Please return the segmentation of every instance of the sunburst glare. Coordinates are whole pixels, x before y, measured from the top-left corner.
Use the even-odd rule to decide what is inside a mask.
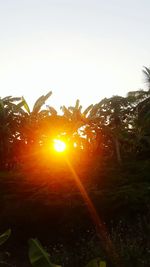
[[[66,149],[66,143],[63,141],[58,139],[54,139],[54,150],[59,153],[61,153],[65,151]]]

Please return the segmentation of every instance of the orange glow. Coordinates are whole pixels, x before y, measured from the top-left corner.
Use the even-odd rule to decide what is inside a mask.
[[[54,139],[54,150],[59,153],[61,153],[65,151],[66,149],[66,143],[63,141],[58,139]]]

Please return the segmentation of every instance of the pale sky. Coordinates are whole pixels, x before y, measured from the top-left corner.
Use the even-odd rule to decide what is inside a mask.
[[[129,91],[145,87],[142,71],[143,66],[150,67],[150,0],[145,0],[65,0],[0,0],[0,97],[8,95],[19,96],[24,96],[31,105],[40,95],[45,94],[51,89],[54,93],[47,103],[57,108],[64,104],[68,106],[73,105],[78,97],[81,101],[81,104],[85,107],[92,103],[98,103],[104,96],[109,97],[117,94],[124,95]]]

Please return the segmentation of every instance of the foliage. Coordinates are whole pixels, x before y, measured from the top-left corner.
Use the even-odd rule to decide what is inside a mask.
[[[4,233],[0,235],[0,246],[6,242],[10,236],[11,234],[11,229],[8,229],[8,230],[4,232]],[[0,251],[0,266],[9,266],[9,265],[5,259],[4,258],[5,254],[8,256],[10,254],[6,252],[7,253],[2,253]]]
[[[29,258],[30,262],[33,267],[62,267],[59,265],[53,264],[50,260],[50,256],[37,239],[29,239]],[[100,260],[100,257],[89,262],[86,266],[87,267],[106,267],[106,263],[105,262]],[[0,235],[0,245],[1,245],[6,242],[9,237],[11,233],[11,231],[9,228],[7,231]],[[0,264],[2,263],[1,261]],[[6,264],[7,266],[7,263]]]
[[[66,107],[64,106],[61,107],[62,112],[61,116],[52,106],[46,105],[45,109],[42,108],[51,95],[51,91],[46,94],[39,97],[36,101],[31,112],[28,104],[24,98],[14,97],[8,96],[4,98],[0,99],[0,169],[10,169],[18,167],[25,163],[27,159],[30,161],[39,161],[43,157],[42,153],[50,140],[54,138],[63,138],[68,144],[72,152],[80,154],[86,153],[92,156],[98,154],[108,159],[116,159],[119,164],[127,157],[133,157],[144,156],[144,152],[148,156],[150,149],[150,133],[149,129],[150,123],[150,90],[129,91],[126,97],[118,96],[113,96],[109,98],[105,98],[95,105],[91,105],[83,111],[79,100],[76,101],[75,106]],[[149,82],[149,69],[144,67],[143,71],[146,77],[147,84]]]
[[[56,265],[52,263],[51,263],[49,254],[45,250],[37,239],[30,239],[29,242],[29,258],[31,263],[33,267],[61,267],[60,265]],[[88,263],[85,267],[106,267],[106,263],[105,261],[101,261],[100,258],[96,258],[98,259],[94,259]]]
[[[109,98],[105,98],[83,110],[79,100],[77,100],[74,106],[61,106],[61,113],[48,104],[44,106],[52,93],[40,96],[31,110],[24,98],[7,96],[0,99],[0,195],[1,217],[0,227],[13,226],[18,234],[12,246],[12,250],[16,245],[20,247],[20,239],[25,240],[31,236],[37,236],[51,252],[51,257],[36,239],[29,239],[29,257],[33,266],[58,266],[51,262],[59,262],[67,266],[79,266],[94,267],[105,266],[105,262],[101,262],[100,259],[110,260],[103,249],[102,242],[98,240],[93,226],[85,205],[82,200],[66,162],[67,156],[95,206],[100,217],[108,228],[108,232],[119,255],[123,260],[125,266],[149,267],[149,241],[148,237],[150,232],[149,224],[150,182],[149,178],[150,168],[150,75],[150,71],[146,66],[143,70],[149,90],[130,91],[126,96],[113,96]],[[66,157],[57,154],[51,149],[54,138],[62,138],[67,144]],[[10,236],[10,230],[0,237],[0,244]],[[55,246],[64,242],[63,246],[57,250]],[[49,249],[49,240],[51,240],[51,248]],[[16,262],[16,266],[21,266],[22,260],[21,264]],[[88,263],[91,258],[95,259]]]
[[[33,267],[62,267],[57,265],[56,265],[52,263],[51,263],[49,255],[42,246],[38,240],[34,239],[30,239],[29,242],[29,258],[31,263]]]
[[[10,236],[11,232],[11,231],[9,228],[7,231],[0,235],[0,245],[1,245],[7,241]]]
[[[88,263],[85,267],[106,267],[106,262],[105,261],[101,261],[101,259],[99,258],[95,259],[94,259]]]

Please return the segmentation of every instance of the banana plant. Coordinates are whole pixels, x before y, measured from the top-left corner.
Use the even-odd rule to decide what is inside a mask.
[[[147,84],[149,92],[150,90],[150,69],[144,66],[143,68],[143,72],[145,76],[145,83]]]
[[[28,144],[29,146],[37,143],[39,138],[40,132],[41,126],[40,128],[40,123],[42,123],[43,118],[44,118],[50,114],[49,110],[44,109],[43,111],[42,107],[48,99],[52,94],[51,90],[50,92],[49,92],[45,95],[40,96],[35,102],[35,103],[32,110],[30,108],[27,102],[24,97],[22,97],[22,101],[20,105],[23,105],[21,106],[22,112],[21,122],[20,133],[20,139],[23,143],[24,144]]]
[[[82,113],[82,105],[80,105],[80,102],[77,98],[75,105],[76,106],[70,106],[67,108],[66,106],[62,106],[61,109],[63,112],[64,117],[68,118],[71,121],[75,122],[79,122],[81,125],[85,123],[87,117],[90,111],[93,107],[92,103],[90,106],[88,106]]]
[[[68,134],[71,138],[71,143],[76,142],[75,138],[81,141],[83,139],[83,143],[82,141],[79,145],[78,143],[78,147],[82,146],[85,140],[85,138],[81,138],[81,133],[80,129],[84,126],[88,124],[89,122],[88,116],[90,112],[93,107],[93,105],[88,106],[83,112],[82,109],[82,105],[80,105],[80,102],[77,98],[75,105],[76,106],[70,106],[67,108],[66,106],[62,106],[61,109],[63,113],[63,117],[67,119],[69,123],[70,127],[68,127]],[[79,138],[76,137],[78,136]]]
[[[7,164],[9,159],[11,159],[11,155],[10,155],[12,150],[11,149],[13,145],[15,138],[19,130],[20,120],[19,116],[20,110],[20,106],[19,106],[21,102],[21,98],[17,97],[14,97],[8,96],[4,98],[0,98],[0,168],[5,168]]]
[[[39,113],[42,107],[48,99],[52,94],[52,91],[49,92],[45,95],[40,96],[35,102],[33,107],[32,111],[31,111],[27,102],[23,96],[22,99],[22,105],[26,113],[27,111],[27,114],[34,114],[34,115]]]
[[[37,239],[30,239],[29,242],[29,258],[30,262],[33,267],[62,267],[59,265],[53,264],[50,259],[50,257],[49,255]],[[100,258],[97,258],[92,260],[84,267],[106,267],[106,262],[101,260]]]
[[[100,258],[97,258],[92,260],[84,267],[106,267],[106,262],[101,260]]]
[[[126,129],[128,129],[128,114],[130,111],[130,103],[128,99],[128,98],[120,96],[113,96],[110,98],[106,98],[102,99],[99,103],[94,106],[90,113],[90,115],[91,121],[95,122],[96,127],[97,126],[98,130],[101,129],[103,133],[105,133],[107,138],[105,139],[109,139],[112,144],[112,149],[114,150],[114,154],[116,154],[116,156],[118,163],[122,163],[121,146],[121,142],[123,138],[123,134]]]
[[[37,239],[30,239],[29,242],[29,258],[30,262],[33,267],[62,267],[59,265],[53,264],[50,259],[50,257],[46,250],[43,247]]]
[[[4,233],[0,235],[0,245],[1,245],[7,241],[11,234],[11,229],[8,229],[8,230],[4,232]]]

